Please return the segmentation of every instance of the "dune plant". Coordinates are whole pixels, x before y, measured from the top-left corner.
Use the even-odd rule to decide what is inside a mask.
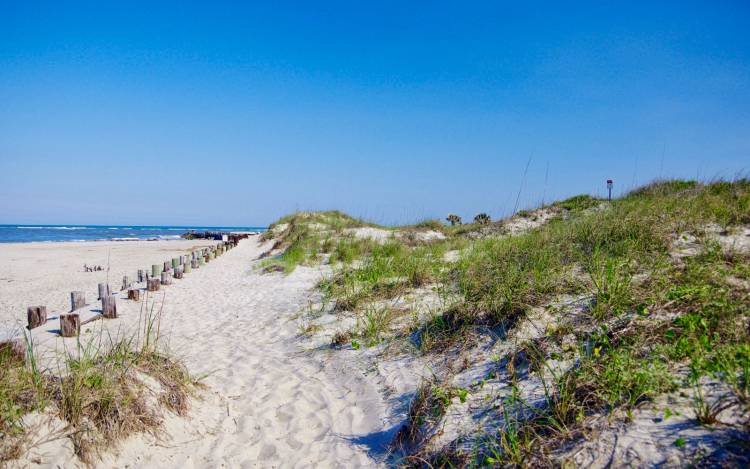
[[[449,214],[446,219],[451,225],[451,226],[460,225],[462,224],[462,220],[461,217],[455,214]]]
[[[480,213],[474,217],[474,223],[484,225],[484,224],[488,224],[492,221],[489,215],[485,213]]]

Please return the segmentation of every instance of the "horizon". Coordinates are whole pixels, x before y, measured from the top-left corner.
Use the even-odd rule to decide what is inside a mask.
[[[601,5],[590,1],[569,6],[541,2],[532,6],[503,3],[468,7],[447,2],[402,4],[393,1],[375,5],[243,4],[119,6],[44,2],[32,5],[1,2],[0,25],[0,225],[192,226],[264,227],[284,215],[301,210],[337,210],[381,224],[393,225],[458,214],[466,220],[483,211],[498,220],[518,210],[580,194],[606,197],[606,179],[615,179],[614,197],[656,179],[729,179],[745,173],[750,156],[750,5],[744,2]]]
[[[334,208],[330,209],[298,210],[283,214],[265,225],[227,225],[183,224],[156,224],[152,225],[135,223],[131,224],[68,223],[0,223],[0,227],[13,227],[19,229],[27,227],[40,228],[48,227],[53,228],[67,227],[118,228],[160,228],[203,229],[213,228],[230,229],[234,228],[265,229],[283,217],[303,212],[339,211],[362,221],[386,227],[396,227],[436,220],[446,225],[451,225],[445,217],[419,218],[398,223],[385,223],[348,213]],[[748,180],[748,175],[738,173],[732,178],[710,178],[701,180],[695,179],[665,178],[655,178],[624,190],[617,194],[613,191],[612,200],[617,200],[628,196],[631,192],[653,184],[673,181],[684,182],[694,182],[703,186],[722,181],[733,183],[742,180]],[[606,188],[602,194],[581,193],[577,194],[572,194],[564,198],[554,199],[526,206],[518,206],[515,212],[508,213],[497,217],[491,217],[492,221],[499,221],[514,217],[518,212],[539,209],[567,199],[579,196],[591,196],[601,201],[607,201]],[[483,212],[478,212],[471,216],[465,217],[461,215],[462,223],[471,223],[473,216]],[[451,214],[446,212],[446,216]]]

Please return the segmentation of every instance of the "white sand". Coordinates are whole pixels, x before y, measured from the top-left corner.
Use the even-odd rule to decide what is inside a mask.
[[[166,434],[158,438],[146,435],[133,437],[120,446],[117,454],[106,455],[100,467],[370,467],[379,464],[373,456],[382,452],[385,406],[374,383],[360,371],[331,354],[311,354],[298,347],[299,316],[321,271],[313,268],[298,268],[292,275],[263,275],[253,270],[254,260],[267,248],[253,238],[170,286],[165,288],[163,333],[169,338],[169,347],[185,362],[192,374],[207,375],[204,382],[208,387],[200,401],[194,401],[187,420],[167,413],[165,420]],[[96,284],[105,274],[80,272],[83,262],[106,264],[106,252],[112,248],[110,277],[116,290],[123,273],[171,258],[178,250],[200,243],[168,243],[93,243],[0,245],[0,277],[2,281],[2,318],[6,323],[24,317],[26,304],[46,304],[56,309],[67,309],[69,290],[85,289],[94,304]],[[38,445],[26,454],[19,465],[79,467],[67,438],[63,437]],[[85,326],[81,338],[96,337],[98,328],[116,329],[132,327],[138,320],[139,304],[118,297],[118,320],[97,321]],[[48,351],[75,344],[74,339],[62,339],[49,331],[58,328],[55,318],[33,332],[39,348]]]
[[[38,243],[18,243],[0,244],[0,329],[19,324],[26,326],[26,307],[34,305],[46,305],[49,312],[58,311],[67,312],[70,308],[70,291],[85,291],[87,302],[92,303],[97,299],[97,284],[108,280],[113,290],[119,290],[124,274],[135,280],[138,269],[146,269],[150,272],[152,264],[162,263],[199,247],[214,245],[216,241],[196,240],[174,240],[170,241],[82,242]],[[83,264],[110,266],[110,271],[84,272]]]

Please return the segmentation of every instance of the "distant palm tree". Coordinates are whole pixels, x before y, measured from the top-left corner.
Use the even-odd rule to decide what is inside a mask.
[[[449,214],[446,220],[453,226],[462,224],[462,220],[461,217],[455,214]]]
[[[489,215],[485,213],[480,213],[474,217],[474,223],[481,224],[488,224],[492,221]]]

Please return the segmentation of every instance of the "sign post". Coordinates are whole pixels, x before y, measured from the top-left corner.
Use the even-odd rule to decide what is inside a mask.
[[[608,197],[608,201],[611,202],[612,196],[613,181],[612,179],[608,179],[607,181]]]

